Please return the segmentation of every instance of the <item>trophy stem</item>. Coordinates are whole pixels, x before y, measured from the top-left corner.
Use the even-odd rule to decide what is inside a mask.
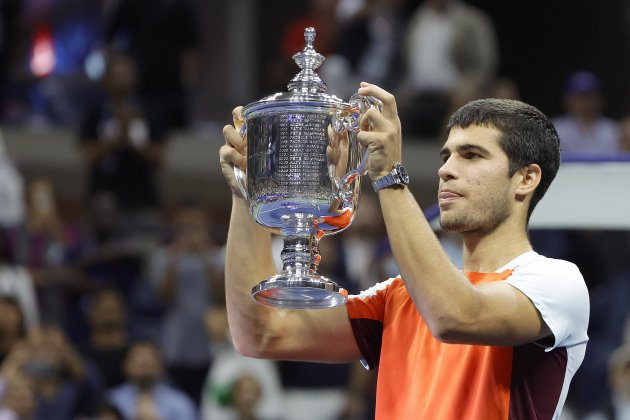
[[[309,237],[297,237],[293,236],[284,238],[284,247],[281,253],[281,257],[283,264],[283,271],[289,274],[306,275],[315,273],[319,262],[320,256],[316,248],[311,248],[312,239]]]
[[[291,275],[308,276],[316,275],[318,266],[321,260],[321,256],[319,252],[319,236],[314,224],[312,215],[297,213],[292,215],[288,215],[284,220],[284,225],[281,231],[283,237],[284,245],[281,255],[284,273]]]
[[[252,289],[254,300],[272,306],[296,309],[314,309],[331,307],[344,304],[347,299],[339,292],[340,288],[336,283],[316,273],[321,257],[319,251],[319,237],[318,232],[313,222],[313,216],[298,213],[287,216],[283,221],[284,225],[281,231],[284,242],[281,258],[283,262],[283,271],[260,283]]]

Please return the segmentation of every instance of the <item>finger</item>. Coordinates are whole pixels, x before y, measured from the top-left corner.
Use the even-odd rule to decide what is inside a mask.
[[[327,132],[329,141],[329,145],[332,147],[336,147],[336,146],[338,142],[339,134],[335,132],[333,128],[329,125],[327,129]]]
[[[245,121],[242,115],[243,106],[238,106],[233,109],[232,114],[234,125],[239,133],[241,128]]]
[[[398,118],[398,114],[396,102],[395,98],[392,94],[376,85],[371,84],[366,82],[361,82],[360,87],[358,90],[358,93],[365,96],[372,96],[380,100],[383,104],[383,116],[388,119]]]
[[[235,127],[231,125],[226,125],[223,129],[223,134],[227,145],[231,146],[237,150],[242,154],[245,154],[246,146],[246,139],[242,137]]]
[[[326,150],[326,154],[328,163],[330,164],[330,163],[334,164],[337,160],[337,156],[336,149],[330,146],[328,146]]]
[[[223,145],[220,149],[219,156],[220,154],[220,162],[222,167],[225,168],[226,166],[237,167],[245,171],[247,165],[247,161],[246,157],[237,150],[229,145]]]
[[[371,152],[381,149],[383,149],[383,145],[382,136],[380,133],[367,131],[360,131],[357,135],[357,140],[365,147]]]
[[[393,127],[391,121],[389,120],[382,114],[375,109],[371,107],[362,117],[360,123],[360,130],[366,130],[380,132],[390,131]]]

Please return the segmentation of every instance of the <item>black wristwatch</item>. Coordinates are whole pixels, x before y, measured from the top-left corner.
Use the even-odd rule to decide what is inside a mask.
[[[377,192],[382,189],[394,186],[400,185],[404,186],[409,184],[409,176],[407,172],[400,162],[394,163],[394,167],[391,172],[384,176],[372,182],[375,191]]]

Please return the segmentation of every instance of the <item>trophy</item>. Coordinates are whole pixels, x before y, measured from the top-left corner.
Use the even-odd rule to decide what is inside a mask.
[[[325,59],[312,47],[316,31],[312,28],[305,28],[306,47],[292,57],[301,70],[288,84],[288,92],[277,93],[245,106],[242,112],[244,122],[240,134],[247,137],[247,164],[246,173],[235,167],[237,183],[248,204],[252,216],[258,224],[270,228],[282,237],[284,245],[281,255],[283,271],[262,281],[252,289],[252,296],[259,303],[283,308],[302,309],[326,308],[344,304],[346,299],[335,282],[316,273],[321,257],[318,250],[319,240],[326,235],[339,233],[351,224],[357,211],[360,189],[360,176],[366,174],[368,153],[356,138],[361,117],[371,107],[382,107],[377,99],[356,94],[347,102],[326,93],[327,86],[315,72]]]

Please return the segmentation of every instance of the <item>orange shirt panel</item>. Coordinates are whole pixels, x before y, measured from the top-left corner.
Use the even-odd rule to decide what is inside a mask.
[[[376,419],[478,419],[489,420],[508,419],[513,348],[506,347],[448,344],[440,342],[432,336],[426,324],[415,307],[401,279],[397,278],[386,288],[380,289],[375,294],[351,298],[348,308],[351,319],[360,318],[383,322],[382,344],[379,365],[376,412]],[[469,277],[474,284],[507,278],[512,271],[502,273],[479,276],[472,273]]]

